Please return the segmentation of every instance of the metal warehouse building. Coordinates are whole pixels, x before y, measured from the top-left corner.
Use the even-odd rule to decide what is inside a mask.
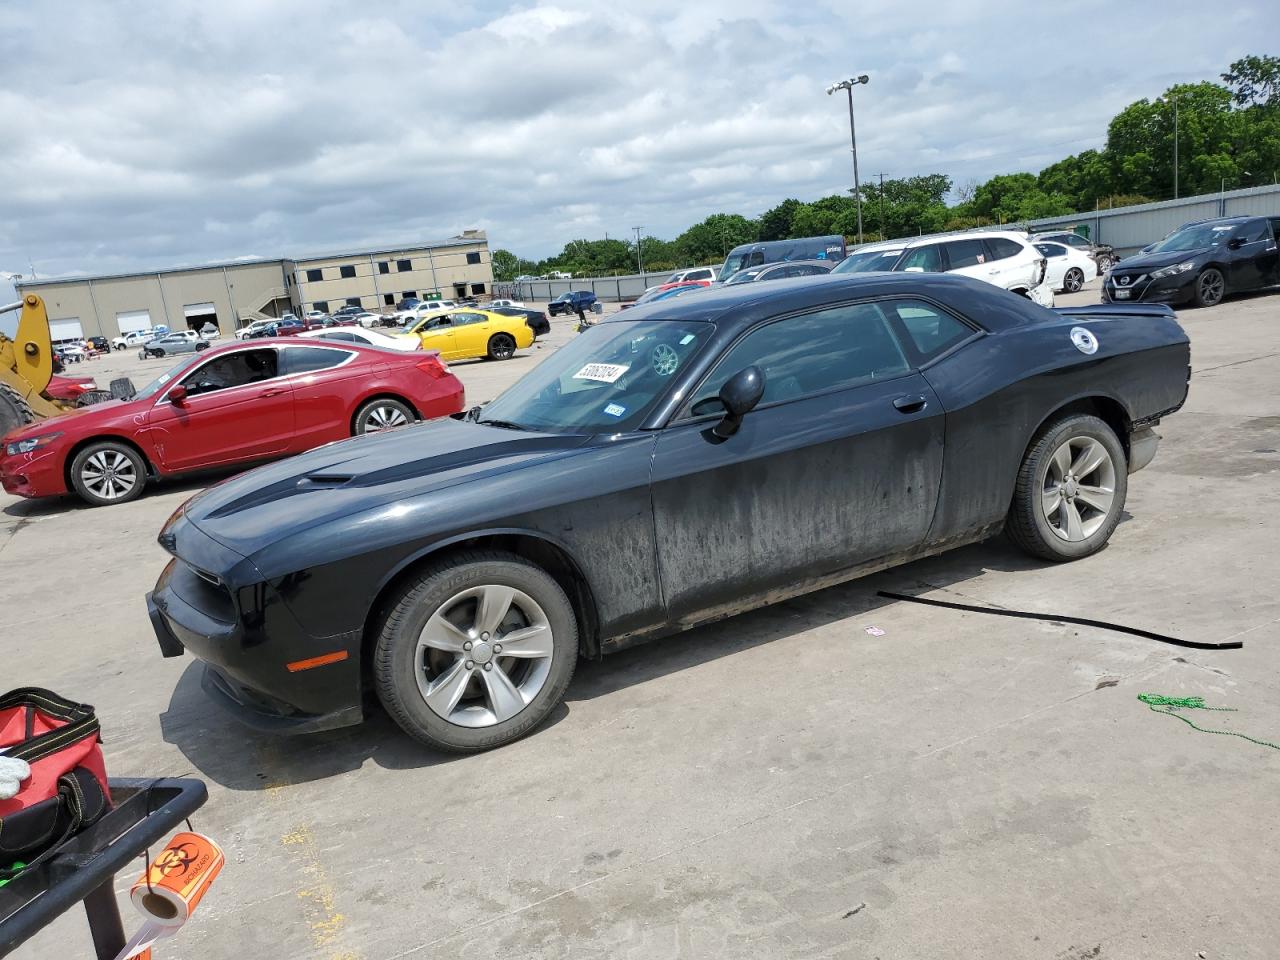
[[[404,297],[442,298],[487,295],[492,287],[492,265],[484,231],[469,231],[448,240],[415,246],[276,259],[240,260],[185,268],[69,279],[25,280],[15,283],[18,293],[37,292],[44,300],[49,314],[52,338],[57,341],[96,336],[112,337],[162,324],[172,329],[197,329],[213,322],[226,337],[252,319],[315,309],[328,312],[349,304],[375,312],[387,310]]]

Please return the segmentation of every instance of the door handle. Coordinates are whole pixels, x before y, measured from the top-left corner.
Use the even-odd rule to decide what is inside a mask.
[[[927,407],[927,398],[922,395],[910,395],[896,398],[892,403],[896,409],[905,414],[919,412]]]
[[[267,398],[276,396],[281,394],[285,391],[280,388],[269,388],[259,393],[258,398]]]

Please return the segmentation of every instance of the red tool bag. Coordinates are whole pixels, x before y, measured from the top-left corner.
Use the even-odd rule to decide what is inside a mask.
[[[97,820],[112,807],[100,744],[99,723],[92,706],[76,703],[41,688],[21,688],[0,696],[0,755],[26,761],[31,769],[30,778],[20,781],[18,795],[0,801],[0,881],[42,862],[75,832]]]

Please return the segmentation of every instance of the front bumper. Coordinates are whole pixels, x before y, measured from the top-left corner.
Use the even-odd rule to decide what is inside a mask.
[[[1130,278],[1129,284],[1117,284],[1118,275],[1111,273],[1105,278],[1102,291],[1104,302],[1122,303],[1133,302],[1162,303],[1181,303],[1194,298],[1197,271],[1190,271],[1153,280],[1148,274],[1124,275]]]
[[[0,446],[0,484],[6,493],[31,498],[56,496],[68,493],[63,468],[63,459],[59,450],[48,448],[8,457]]]
[[[160,541],[175,554],[146,598],[148,615],[163,657],[191,654],[205,663],[204,688],[213,700],[249,726],[274,732],[303,733],[359,723],[363,718],[360,630],[328,636],[314,636],[303,629],[289,605],[307,602],[304,591],[292,590],[287,604],[274,583],[257,581],[233,590],[210,571],[227,571],[228,582],[245,580],[256,568],[181,518],[168,524]],[[307,665],[317,657],[323,662]]]

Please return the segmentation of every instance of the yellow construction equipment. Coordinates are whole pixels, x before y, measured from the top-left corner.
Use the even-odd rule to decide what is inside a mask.
[[[17,427],[39,419],[75,410],[73,405],[50,399],[44,392],[53,374],[53,351],[47,313],[42,298],[29,292],[18,302],[0,308],[0,314],[21,310],[15,340],[0,333],[0,436]]]

